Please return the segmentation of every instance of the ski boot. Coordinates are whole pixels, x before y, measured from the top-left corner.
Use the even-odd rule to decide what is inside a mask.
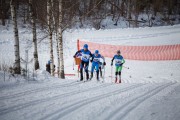
[[[93,73],[91,73],[90,81],[91,79],[92,81],[93,75]]]
[[[97,81],[101,81],[99,79],[99,71],[97,71]]]
[[[80,81],[83,81],[83,78],[80,78]]]
[[[115,77],[115,83],[117,83],[117,77]]]
[[[89,73],[87,71],[86,76],[86,81],[90,80],[89,79]]]
[[[81,68],[80,71],[80,81],[83,81],[83,72]]]
[[[121,72],[119,72],[119,83],[121,83]]]

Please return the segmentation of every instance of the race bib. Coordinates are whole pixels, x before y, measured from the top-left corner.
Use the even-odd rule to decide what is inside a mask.
[[[86,54],[82,54],[82,58],[81,56],[82,60],[88,61],[90,57],[90,55]]]
[[[115,59],[115,63],[117,64],[121,64],[122,62],[123,61],[119,59]]]
[[[94,58],[93,61],[95,62],[99,62],[99,58]]]

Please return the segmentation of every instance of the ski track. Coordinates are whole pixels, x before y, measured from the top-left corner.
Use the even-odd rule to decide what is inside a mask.
[[[133,90],[139,88],[144,85],[148,85],[146,84],[138,85],[140,84],[136,85],[129,86],[125,88],[116,90],[112,92],[111,92],[101,95],[93,97],[92,98],[79,101],[76,102],[69,105],[65,107],[61,107],[61,109],[56,111],[57,112],[51,113],[40,119],[41,120],[48,119],[53,120],[62,119],[66,116],[73,112],[74,112],[87,105],[91,103],[97,102],[97,101],[105,98],[108,97],[115,95],[119,95],[121,93],[127,92],[131,90]],[[176,84],[174,83],[170,83],[168,84],[164,84],[160,86],[156,86],[155,88],[148,90],[149,91],[145,93],[141,95],[140,95],[129,101],[124,105],[117,110],[114,111],[116,111],[115,113],[117,114],[123,110],[123,109],[127,109],[129,110],[122,112],[125,114],[117,118],[123,118],[130,112],[134,109],[140,104],[145,101],[149,98],[157,94],[164,89],[168,88],[170,86]],[[116,115],[112,113],[111,116],[106,119],[107,120],[113,119],[112,118],[112,116]],[[131,106],[130,105],[134,103],[137,106]],[[131,108],[126,108],[127,105],[129,107]],[[151,85],[150,87],[152,87]]]
[[[107,97],[114,96],[112,95],[117,95],[121,93],[136,89],[146,84],[138,85],[140,84],[135,84],[137,85],[133,85],[123,88],[121,88],[117,90],[106,93],[101,95],[86,99],[78,101],[62,108],[61,109],[56,111],[56,112],[49,114],[39,120],[49,119],[52,120],[56,120],[64,117],[65,116],[66,116],[72,112],[74,112],[76,110],[80,109],[80,108],[85,106],[89,104],[90,103],[97,102],[98,100],[105,99]]]
[[[142,103],[144,102],[153,96],[157,94],[163,90],[169,87],[170,86],[176,84],[174,83],[170,83],[160,86],[156,87],[153,89],[141,95],[136,96],[136,97],[124,104],[118,108],[112,111],[109,116],[108,116],[103,120],[119,120],[121,117],[121,120],[122,120],[132,111]]]
[[[49,81],[44,82],[46,83],[42,83],[38,81],[34,81],[28,80],[27,82],[21,83],[17,83],[19,82],[10,84],[4,86],[3,84],[0,88],[0,91],[3,91],[12,90],[14,95],[15,92],[19,92],[18,91],[19,88],[21,92],[22,87],[28,87],[30,83],[31,85],[34,84],[32,85],[37,85],[41,84],[41,86],[46,87],[47,85],[47,84],[51,86],[55,84],[56,86],[56,83],[51,84],[51,82]],[[60,84],[66,83],[68,82],[60,82]],[[31,88],[29,89],[27,90],[29,90],[33,89]],[[15,89],[16,91],[13,90]],[[46,86],[43,86],[44,85]]]
[[[80,84],[78,83],[74,81],[74,82],[62,84],[61,85],[57,85],[45,87],[36,89],[30,89],[26,91],[18,93],[8,96],[4,96],[0,97],[0,101],[1,100],[7,99],[5,100],[17,97],[19,97],[23,96],[24,98],[24,95],[28,95],[39,92],[47,90],[56,89],[66,87],[73,86],[77,84]]]
[[[83,90],[84,91],[80,91],[78,90],[67,93],[65,93],[51,97],[52,98],[46,98],[33,101],[27,102],[29,103],[20,104],[10,107],[3,109],[1,107],[0,111],[0,115],[9,114],[7,113],[13,112],[18,110],[22,110],[23,109],[34,105],[38,105],[43,103],[48,102],[51,100],[56,100],[63,99],[65,97],[69,97],[67,96],[71,97],[72,95],[79,94],[85,92],[86,92],[92,89],[92,90],[96,90],[100,88],[104,88],[102,87],[113,85],[111,84],[102,84],[100,85],[96,85],[98,86],[88,88]],[[78,83],[81,84],[85,84],[83,83]],[[76,85],[78,85],[77,83]]]

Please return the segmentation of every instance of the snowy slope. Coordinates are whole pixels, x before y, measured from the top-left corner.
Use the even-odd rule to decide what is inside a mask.
[[[73,80],[60,80],[53,78],[46,81],[30,81],[26,82],[6,85],[0,87],[1,92],[0,99],[0,119],[3,120],[69,120],[132,120],[138,120],[142,119],[151,120],[153,119],[158,120],[179,120],[180,116],[179,115],[180,109],[179,105],[180,93],[180,83],[173,82],[165,83],[125,83],[121,84],[103,83],[93,81],[85,83],[81,82],[77,82]]]
[[[123,68],[122,75],[122,84],[115,84],[111,82],[114,81],[114,68],[110,67],[111,58],[106,58],[107,64],[105,74],[106,72],[104,83],[98,82],[94,79],[92,81],[84,83],[80,82],[76,82],[78,78],[77,73],[77,68],[75,65],[73,71],[73,64],[74,62],[72,57],[77,50],[76,45],[77,39],[85,40],[95,42],[108,44],[131,45],[163,45],[180,44],[180,25],[172,26],[149,28],[141,28],[101,30],[97,31],[92,29],[80,30],[68,30],[64,32],[65,72],[70,74],[71,73],[76,74],[76,76],[66,76],[66,80],[62,80],[50,76],[46,71],[44,71],[46,62],[49,58],[48,51],[48,40],[46,39],[38,45],[41,70],[36,71],[32,79],[32,75],[28,81],[22,77],[18,76],[9,78],[9,74],[5,72],[5,82],[4,79],[4,73],[0,71],[0,120],[70,120],[153,120],[179,120],[180,118],[180,69],[180,60],[172,61],[144,61],[126,60],[125,66],[131,68],[129,69]],[[8,64],[13,61],[13,43],[12,38],[13,34],[11,29],[7,30],[0,26],[0,62]],[[32,36],[31,36],[30,32],[22,28],[20,31],[21,49],[22,50],[21,54],[24,58],[24,49],[28,47]],[[33,50],[31,47],[30,50],[29,59],[31,59]],[[32,68],[30,64],[28,68]],[[55,61],[57,65],[56,58]]]

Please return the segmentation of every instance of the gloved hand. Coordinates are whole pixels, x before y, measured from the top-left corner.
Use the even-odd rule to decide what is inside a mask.
[[[113,62],[111,62],[111,66],[113,66]]]
[[[90,60],[91,64],[93,60]]]
[[[106,62],[104,62],[103,64],[105,67],[106,63]]]
[[[72,56],[75,58],[76,58],[76,55]]]
[[[120,66],[121,66],[125,63],[121,63]]]

